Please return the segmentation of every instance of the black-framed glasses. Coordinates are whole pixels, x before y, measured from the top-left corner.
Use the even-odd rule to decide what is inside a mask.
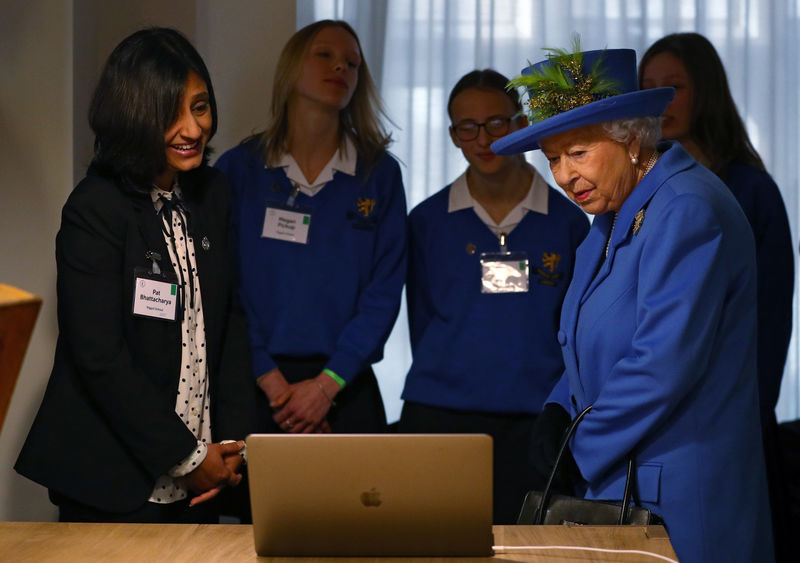
[[[505,136],[508,132],[510,123],[517,115],[509,117],[495,116],[489,118],[486,122],[480,123],[470,120],[466,120],[452,125],[455,134],[460,141],[470,141],[477,138],[481,127],[483,127],[488,135],[495,138]]]

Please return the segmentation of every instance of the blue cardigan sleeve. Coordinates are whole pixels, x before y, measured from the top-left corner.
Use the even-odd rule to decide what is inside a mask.
[[[760,405],[762,424],[773,417],[779,394],[792,328],[792,306],[794,283],[794,252],[787,214],[778,188],[767,173],[762,173],[757,184],[752,186],[753,198],[748,205],[734,192],[743,208],[753,229],[756,245],[758,300],[758,372]]]
[[[379,163],[371,173],[370,182],[377,182],[386,204],[382,208],[373,256],[371,278],[360,293],[355,314],[345,326],[337,342],[337,346],[326,367],[348,382],[352,381],[358,373],[366,367],[371,359],[381,355],[382,348],[395,322],[399,310],[406,269],[407,251],[406,201],[399,164],[387,154],[383,162]]]
[[[434,314],[427,280],[426,257],[425,247],[422,241],[427,240],[426,229],[426,222],[418,209],[410,214],[408,224],[409,255],[408,259],[406,297],[407,295],[407,310],[409,325],[410,340],[413,352],[419,342]]]
[[[243,195],[241,192],[251,179],[247,177],[251,170],[258,169],[262,166],[256,159],[255,154],[240,147],[223,154],[213,166],[222,171],[230,182],[232,197],[232,212],[231,225],[233,245],[237,261],[240,259],[241,242],[238,238],[241,232],[240,227]],[[277,367],[268,351],[266,342],[256,320],[258,316],[254,307],[247,297],[247,293],[243,291],[239,283],[239,300],[249,322],[248,327],[248,336],[252,365],[252,372],[255,379]],[[241,271],[238,262],[236,268],[237,276]],[[255,160],[254,164],[247,159]]]
[[[570,395],[569,390],[569,381],[565,372],[561,376],[545,401],[545,405],[549,403],[555,403],[561,406],[567,413],[572,413],[572,409],[569,398]]]

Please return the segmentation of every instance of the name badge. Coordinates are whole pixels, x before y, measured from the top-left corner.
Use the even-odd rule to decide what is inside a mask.
[[[133,305],[133,314],[138,316],[162,319],[169,321],[176,321],[178,294],[178,287],[176,283],[149,278],[142,274],[136,273],[135,278],[135,283]]]
[[[269,238],[302,244],[307,244],[311,220],[311,213],[300,211],[268,206],[266,210],[264,223],[262,231],[262,237]]]
[[[501,252],[499,253],[483,253],[480,258],[481,268],[481,292],[493,294],[502,293],[527,292],[529,288],[529,261],[526,252]]]

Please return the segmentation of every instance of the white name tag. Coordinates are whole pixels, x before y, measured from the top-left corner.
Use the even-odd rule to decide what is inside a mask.
[[[529,288],[529,261],[525,252],[517,252],[507,253],[486,253],[481,255],[481,293],[498,293],[527,292]]]
[[[264,224],[262,232],[262,237],[304,244],[308,243],[308,237],[311,219],[311,214],[273,207],[267,207],[266,211]]]
[[[133,314],[141,316],[156,318],[173,321],[176,319],[176,314],[178,297],[176,284],[139,277],[135,277],[135,281]]]

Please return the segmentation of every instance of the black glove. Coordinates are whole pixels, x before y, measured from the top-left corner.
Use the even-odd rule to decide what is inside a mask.
[[[571,421],[569,414],[558,403],[547,403],[532,426],[529,451],[529,462],[533,470],[534,489],[543,490],[552,471],[565,432]],[[580,473],[568,447],[563,455],[553,482],[553,492],[568,495],[574,495],[574,485],[580,477]]]

